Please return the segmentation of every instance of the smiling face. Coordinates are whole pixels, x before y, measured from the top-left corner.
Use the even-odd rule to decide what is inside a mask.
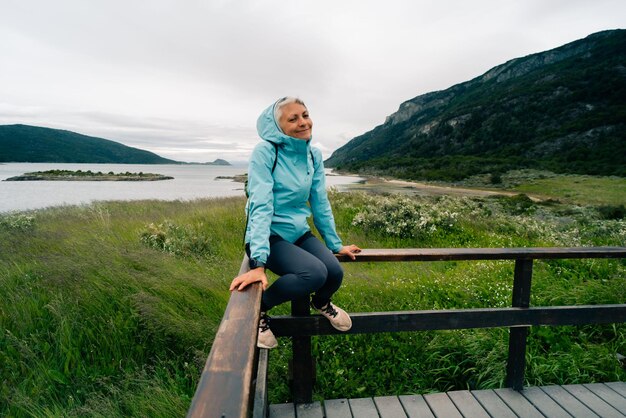
[[[278,123],[283,133],[289,136],[300,139],[307,140],[312,137],[312,121],[309,116],[308,109],[303,105],[295,102],[284,105],[281,109]]]

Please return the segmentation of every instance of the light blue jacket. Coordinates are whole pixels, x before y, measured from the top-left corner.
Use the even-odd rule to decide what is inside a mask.
[[[248,171],[248,222],[244,241],[250,244],[250,258],[265,263],[270,253],[269,242],[269,235],[277,235],[292,243],[310,230],[307,220],[312,214],[315,226],[324,239],[326,245],[332,252],[338,252],[342,248],[342,243],[336,232],[335,224],[325,186],[325,176],[322,155],[318,149],[310,146],[310,140],[303,140],[284,135],[274,118],[274,104],[266,109],[259,117],[257,123],[257,131],[263,140],[253,150]],[[272,143],[278,144],[278,156]],[[272,175],[272,168],[276,159],[276,166]]]

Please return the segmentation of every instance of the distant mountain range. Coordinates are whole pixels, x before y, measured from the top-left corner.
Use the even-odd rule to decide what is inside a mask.
[[[597,33],[555,49],[511,60],[490,70],[481,76],[441,91],[424,94],[402,103],[398,111],[386,118],[385,123],[354,139],[333,153],[326,163],[328,167],[364,174],[382,174],[406,179],[459,180],[472,175],[487,173],[499,174],[516,168],[534,168],[566,173],[626,176],[626,30],[612,30]]]
[[[83,135],[71,131],[17,124],[15,125],[0,125],[0,162],[46,162],[69,163],[100,163],[123,164],[183,164],[148,151],[123,145],[117,142],[101,138]],[[226,160],[218,159],[211,163],[204,163],[212,165],[231,165]]]

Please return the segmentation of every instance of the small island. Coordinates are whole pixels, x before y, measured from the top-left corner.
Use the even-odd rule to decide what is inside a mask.
[[[107,173],[77,170],[76,171],[68,170],[50,170],[46,171],[42,171],[26,173],[21,175],[5,179],[4,181],[95,181],[153,181],[174,179],[172,177],[159,174],[147,173],[140,172],[136,173],[124,172],[126,173],[117,173],[109,172]]]
[[[216,175],[215,180],[231,180],[234,182],[246,183],[247,181],[247,173],[243,174],[240,174],[232,176],[217,176]]]

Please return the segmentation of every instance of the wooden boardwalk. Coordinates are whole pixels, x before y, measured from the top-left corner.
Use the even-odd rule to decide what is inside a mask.
[[[576,385],[529,387],[520,392],[509,389],[462,391],[421,395],[390,396],[371,398],[326,400],[309,404],[280,404],[270,405],[269,418],[440,418],[544,418],[569,418],[573,417],[588,418],[598,417],[607,418],[626,418],[626,383],[620,382]]]

